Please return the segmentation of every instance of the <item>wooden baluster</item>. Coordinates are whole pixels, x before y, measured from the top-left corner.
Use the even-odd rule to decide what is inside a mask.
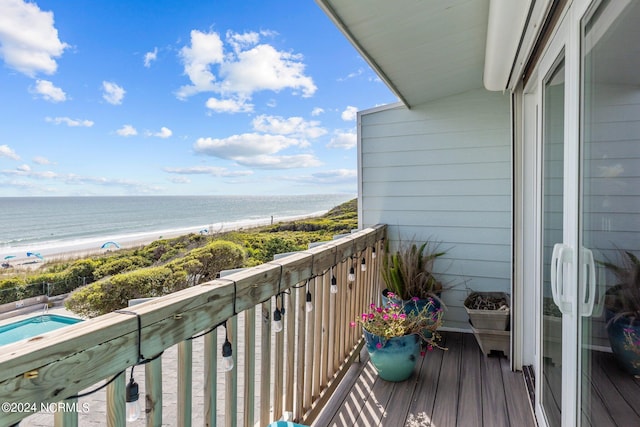
[[[282,417],[283,410],[284,374],[285,346],[284,348],[285,333],[283,328],[282,331],[275,333],[275,341],[276,339],[274,356],[275,360],[274,383],[274,388],[273,392],[274,400],[274,404],[273,419],[277,420]],[[277,297],[275,299],[275,306],[281,307],[279,305],[278,299],[283,300],[284,298],[281,299]]]
[[[178,389],[177,418],[178,425],[186,427],[190,427],[192,418],[191,414],[192,400],[192,340],[184,340],[178,344],[178,372],[177,385]]]
[[[218,351],[217,342],[218,344],[217,329],[204,336],[204,405],[205,427],[215,427],[217,424],[217,359]]]
[[[271,422],[270,415],[270,410],[271,362],[271,314],[273,310],[271,307],[271,301],[267,301],[262,304],[262,321],[260,333],[261,333],[261,360],[260,375],[261,379],[260,394],[260,425],[265,426]]]
[[[62,410],[64,411],[57,410],[54,414],[54,427],[78,427],[78,412],[74,410],[75,411],[70,411]],[[60,403],[68,407],[79,404],[77,399],[68,399]],[[120,394],[121,399],[125,395]],[[117,383],[117,380],[113,381]],[[125,424],[120,424],[123,426]],[[124,407],[123,410],[124,413]]]
[[[234,350],[232,354],[234,362],[234,369],[225,373],[225,426],[230,427],[237,427],[237,395],[238,397],[237,388],[237,351],[238,353],[237,344],[238,340],[237,325],[237,316],[233,316],[226,322],[227,328],[226,334],[234,347]]]
[[[286,315],[284,319],[286,324],[286,370],[285,393],[285,411],[293,411],[294,407],[294,376],[295,336],[295,310],[293,300],[293,293],[285,296],[286,306]]]
[[[306,285],[295,290],[297,307],[296,308],[296,342],[294,346],[296,358],[295,377],[295,405],[293,408],[293,420],[299,420],[302,415],[305,377],[305,351],[306,347],[305,343],[306,333]]]
[[[127,381],[126,372],[121,372],[107,387],[106,393],[107,409],[107,427],[124,427],[126,423],[125,401],[126,395],[126,383]],[[68,424],[62,424],[66,426]]]
[[[147,426],[150,427],[161,427],[162,423],[162,358],[158,357],[145,365],[145,399]]]
[[[244,370],[244,427],[253,427],[255,424],[255,364],[256,360],[255,333],[256,311],[254,306],[244,312],[245,327]]]
[[[325,381],[329,381],[333,376],[335,372],[336,345],[337,341],[335,328],[336,326],[337,308],[339,291],[340,286],[342,286],[342,279],[339,275],[338,267],[336,264],[332,269],[333,276],[337,278],[338,293],[329,293],[329,302],[328,319],[325,318],[325,324],[327,325],[328,331],[326,339],[326,347],[327,351],[324,356],[326,360],[326,372]]]
[[[310,405],[320,393],[321,364],[322,362],[322,331],[323,327],[322,318],[323,314],[327,307],[324,305],[323,292],[326,282],[326,274],[325,274],[314,279],[314,289],[313,296],[314,300],[313,325],[311,329],[313,334],[312,344],[313,344],[311,351],[313,364],[313,370],[310,382],[312,384]]]

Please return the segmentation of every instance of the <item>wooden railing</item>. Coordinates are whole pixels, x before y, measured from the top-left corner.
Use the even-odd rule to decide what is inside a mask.
[[[288,415],[291,419],[310,424],[334,391],[349,365],[357,356],[362,345],[361,332],[348,324],[379,295],[378,266],[386,227],[376,226],[292,255],[126,309],[73,325],[26,342],[7,345],[0,354],[0,425],[11,425],[37,411],[53,411],[56,426],[76,426],[86,410],[98,412],[96,404],[82,406],[91,395],[78,400],[75,396],[107,382],[104,426],[125,426],[125,390],[131,366],[145,365],[135,370],[135,379],[141,386],[141,401],[147,426],[160,426],[163,422],[163,352],[177,344],[177,365],[168,370],[177,372],[177,402],[173,410],[164,410],[178,419],[164,419],[165,424],[190,426],[193,417],[203,419],[206,426],[262,426]],[[203,372],[196,374],[204,385],[204,404],[198,417],[193,414],[194,358],[203,357]],[[233,346],[234,369],[224,373],[219,365],[222,342],[225,332]],[[271,328],[275,309],[284,309],[282,333]],[[311,295],[313,311],[306,311],[307,293]],[[330,292],[334,276],[338,293]],[[356,281],[347,280],[352,267]],[[193,352],[194,341],[204,351]],[[201,334],[200,342],[191,339]],[[176,392],[164,388],[165,394]]]

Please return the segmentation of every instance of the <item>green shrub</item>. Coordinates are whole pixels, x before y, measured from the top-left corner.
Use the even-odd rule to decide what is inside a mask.
[[[150,267],[108,277],[76,290],[70,296],[65,302],[65,307],[76,314],[86,317],[93,317],[126,307],[130,299],[157,297],[186,288],[187,282],[186,271],[174,271],[166,267]]]
[[[220,271],[227,269],[239,268],[244,266],[245,256],[243,248],[239,245],[228,241],[215,241],[209,242],[206,246],[192,250],[184,257],[167,265],[172,268],[185,271],[190,277],[190,284],[196,284],[201,283],[215,279]]]
[[[146,257],[134,255],[132,256],[111,258],[94,270],[93,275],[95,280],[108,276],[135,270],[141,268],[148,267],[152,264]]]

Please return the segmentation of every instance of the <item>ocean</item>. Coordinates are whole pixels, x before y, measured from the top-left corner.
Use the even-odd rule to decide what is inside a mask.
[[[266,224],[276,221],[323,213],[336,206],[355,197],[355,195],[330,194],[326,195],[284,196],[177,196],[65,197],[0,197],[0,261],[6,256],[25,257],[27,252],[45,253],[64,248],[74,249],[97,247],[109,241],[120,242],[148,240],[193,232],[213,233],[227,229]]]

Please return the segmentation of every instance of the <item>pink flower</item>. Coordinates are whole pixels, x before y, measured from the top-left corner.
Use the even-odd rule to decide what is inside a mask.
[[[375,317],[373,313],[371,313],[368,315],[368,319],[372,319],[371,320],[375,318],[373,317]]]
[[[406,319],[406,317],[407,317],[405,313],[400,313],[399,316],[401,319]]]
[[[381,342],[379,342],[376,344],[376,348],[378,349],[381,349],[383,346]]]
[[[430,343],[427,347],[428,352],[429,351],[433,351],[433,347]]]
[[[394,298],[395,296],[396,295],[392,292],[388,292],[387,295],[388,298]]]
[[[386,313],[384,316],[383,314],[383,320],[387,321],[388,319],[389,321],[389,317]]]
[[[426,352],[424,351],[420,351],[420,354],[423,358],[426,354]]]
[[[415,297],[413,297],[410,299],[414,302],[416,302],[420,300],[420,298],[414,296]]]
[[[369,316],[365,313],[361,313],[363,314],[361,316],[363,321],[366,321],[368,317]]]
[[[379,313],[382,313],[383,310],[382,307],[379,307],[375,310]]]
[[[373,303],[371,303],[370,306],[371,309],[375,309],[376,307],[377,306]]]
[[[357,326],[356,325],[356,322],[352,321],[351,323],[350,321],[350,326],[353,327]]]
[[[392,316],[394,320],[397,320],[399,318],[398,314],[394,313]]]

